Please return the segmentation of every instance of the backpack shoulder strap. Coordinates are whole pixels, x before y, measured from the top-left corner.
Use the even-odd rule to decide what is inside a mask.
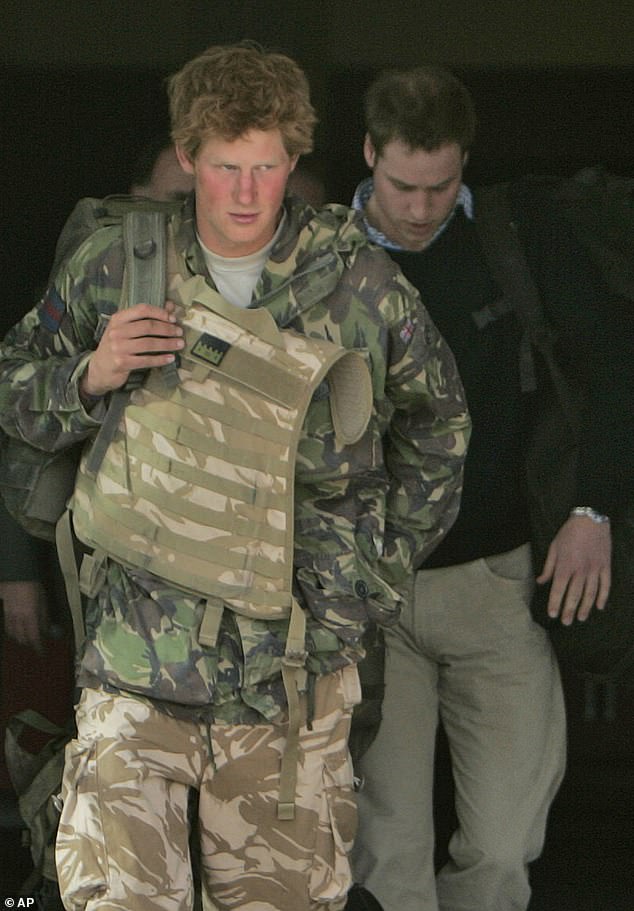
[[[173,239],[167,230],[168,211],[164,208],[150,209],[139,207],[123,211],[122,217],[125,260],[125,272],[121,306],[132,306],[143,301],[163,308],[166,299],[168,263],[174,261]],[[76,654],[79,654],[85,637],[85,632],[79,575],[69,511],[65,509],[56,525],[56,544],[73,622]],[[88,472],[96,476],[110,443],[114,437],[132,390],[139,387],[143,381],[144,370],[130,376],[125,386],[112,394],[106,415],[88,454],[86,466]],[[178,384],[178,373],[175,363],[161,368],[164,381],[171,386]],[[96,554],[94,560],[88,560],[100,571],[100,556]]]
[[[572,427],[576,428],[578,423],[577,410],[574,406],[567,382],[556,360],[554,347],[557,336],[555,331],[546,318],[539,292],[532,277],[514,218],[508,183],[480,188],[476,194],[476,227],[489,268],[504,297],[516,313],[524,332],[520,353],[520,375],[523,392],[536,390],[535,368],[531,346],[535,347],[542,355],[561,403]]]
[[[512,213],[508,184],[499,184],[479,189],[476,196],[476,229],[489,267],[493,277],[502,292],[503,298],[515,312],[525,332],[520,355],[520,364],[522,387],[523,391],[533,391],[536,387],[535,371],[530,348],[531,343],[544,353],[551,350],[554,340],[553,333],[545,319],[540,297],[530,272]]]
[[[124,213],[122,221],[126,269],[126,289],[128,307],[142,301],[162,308],[165,302],[166,280],[166,217],[164,211],[154,210],[137,210],[133,209]]]
[[[167,216],[164,210],[133,209],[123,214],[123,237],[125,257],[125,273],[122,306],[131,306],[143,302],[161,307],[165,305],[167,285]],[[141,386],[145,375],[145,371],[138,371],[131,374],[125,386],[112,394],[106,415],[88,456],[87,469],[93,475],[98,472],[106,451],[115,433],[132,390]],[[171,364],[161,368],[165,382],[172,387],[178,383],[177,365]]]

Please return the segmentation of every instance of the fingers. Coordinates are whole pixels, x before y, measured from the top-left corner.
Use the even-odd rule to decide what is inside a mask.
[[[536,581],[540,584],[551,582],[548,604],[548,616],[554,619],[559,618],[564,625],[571,625],[575,619],[582,622],[588,618],[593,607],[603,609],[606,605],[611,583],[611,537],[608,523],[598,525],[583,517],[576,517],[568,520],[561,528],[551,543],[543,569]]]
[[[131,307],[118,310],[112,315],[109,321],[109,326],[118,323],[132,322],[148,318],[153,318],[161,322],[165,322],[176,323],[176,318],[174,314],[175,306],[174,302],[167,300],[164,307],[160,307],[144,303],[137,304]]]
[[[132,370],[149,369],[165,365],[174,361],[176,353],[184,347],[183,332],[173,313],[174,305],[169,302],[164,309],[144,303],[115,313],[110,320],[96,350],[93,354],[82,382],[82,391],[92,396],[101,395],[123,386]]]
[[[553,552],[553,548],[551,547],[548,552],[541,574],[536,579],[537,584],[544,584],[552,579],[556,561]]]
[[[9,638],[23,646],[29,646],[41,653],[43,647],[42,632],[46,616],[46,602],[43,588],[39,582],[26,581],[22,582],[3,583],[0,586],[0,595],[3,600],[5,633]]]
[[[594,575],[584,578],[573,577],[568,585],[561,615],[561,623],[566,626],[571,625],[575,619],[582,621],[586,620],[595,602],[598,589],[598,578]]]
[[[602,570],[599,577],[598,593],[596,600],[596,606],[599,610],[603,610],[606,606],[611,586],[611,565],[609,562]]]
[[[548,604],[548,615],[552,618],[560,617],[562,624],[567,626],[572,624],[575,620],[582,622],[587,620],[594,606],[600,610],[604,609],[608,598],[611,582],[610,566],[604,568],[599,572],[593,572],[586,574],[577,574],[567,577],[555,578],[551,587]]]
[[[106,331],[122,330],[125,334],[126,330],[122,327],[130,326],[133,332],[136,328],[142,328],[144,324],[151,327],[157,332],[164,332],[168,334],[179,329],[174,311],[174,306],[172,302],[166,302],[166,307],[158,307],[147,304],[138,304],[133,307],[120,310],[111,316]]]
[[[169,310],[142,304],[126,310],[116,312],[109,322],[102,339],[116,353],[120,347],[122,353],[143,354],[143,348],[149,352],[156,350],[164,350],[171,345],[174,351],[182,346],[183,328],[177,323],[174,314]],[[143,339],[143,345],[139,348],[138,341]]]

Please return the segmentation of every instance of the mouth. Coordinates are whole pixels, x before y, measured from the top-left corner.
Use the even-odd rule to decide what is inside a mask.
[[[248,225],[252,224],[257,221],[258,217],[259,217],[258,213],[228,213],[231,219],[238,224],[244,225]]]

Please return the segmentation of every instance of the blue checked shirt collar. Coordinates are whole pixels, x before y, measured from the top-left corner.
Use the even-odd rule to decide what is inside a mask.
[[[455,211],[459,207],[463,208],[466,216],[472,221],[474,217],[473,196],[466,184],[461,184],[456,201],[456,205],[450,216],[438,229],[430,242],[431,244],[443,232],[451,220]],[[363,214],[373,191],[373,177],[368,177],[357,186],[352,202],[352,208]],[[368,223],[364,215],[364,223],[367,234],[371,241],[389,250],[398,251],[404,250],[401,246],[388,239],[383,233]]]

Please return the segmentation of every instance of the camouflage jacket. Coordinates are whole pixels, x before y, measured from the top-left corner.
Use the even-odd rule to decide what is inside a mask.
[[[297,455],[295,498],[295,590],[307,616],[308,671],[319,675],[359,660],[363,653],[359,639],[370,617],[388,625],[399,616],[399,594],[411,579],[412,572],[450,528],[458,509],[464,459],[470,428],[463,391],[452,355],[421,304],[416,292],[384,252],[369,243],[356,215],[346,207],[331,205],[318,213],[289,196],[284,225],[254,292],[252,305],[267,307],[280,328],[288,328],[364,352],[371,372],[374,402],[369,429],[355,446],[337,447],[328,406],[328,384],[316,392],[308,411]],[[256,620],[225,610],[216,648],[202,647],[197,638],[204,602],[165,584],[160,578],[110,561],[102,588],[86,608],[87,640],[79,671],[79,685],[102,684],[237,724],[275,716],[286,703],[280,673],[288,621]],[[104,401],[87,412],[79,399],[78,384],[103,323],[119,306],[124,260],[121,229],[116,225],[95,232],[61,269],[41,303],[7,334],[0,352],[0,422],[4,430],[50,452],[92,438],[104,417]],[[195,233],[192,201],[172,220],[176,244],[190,274],[203,274],[212,285]]]

